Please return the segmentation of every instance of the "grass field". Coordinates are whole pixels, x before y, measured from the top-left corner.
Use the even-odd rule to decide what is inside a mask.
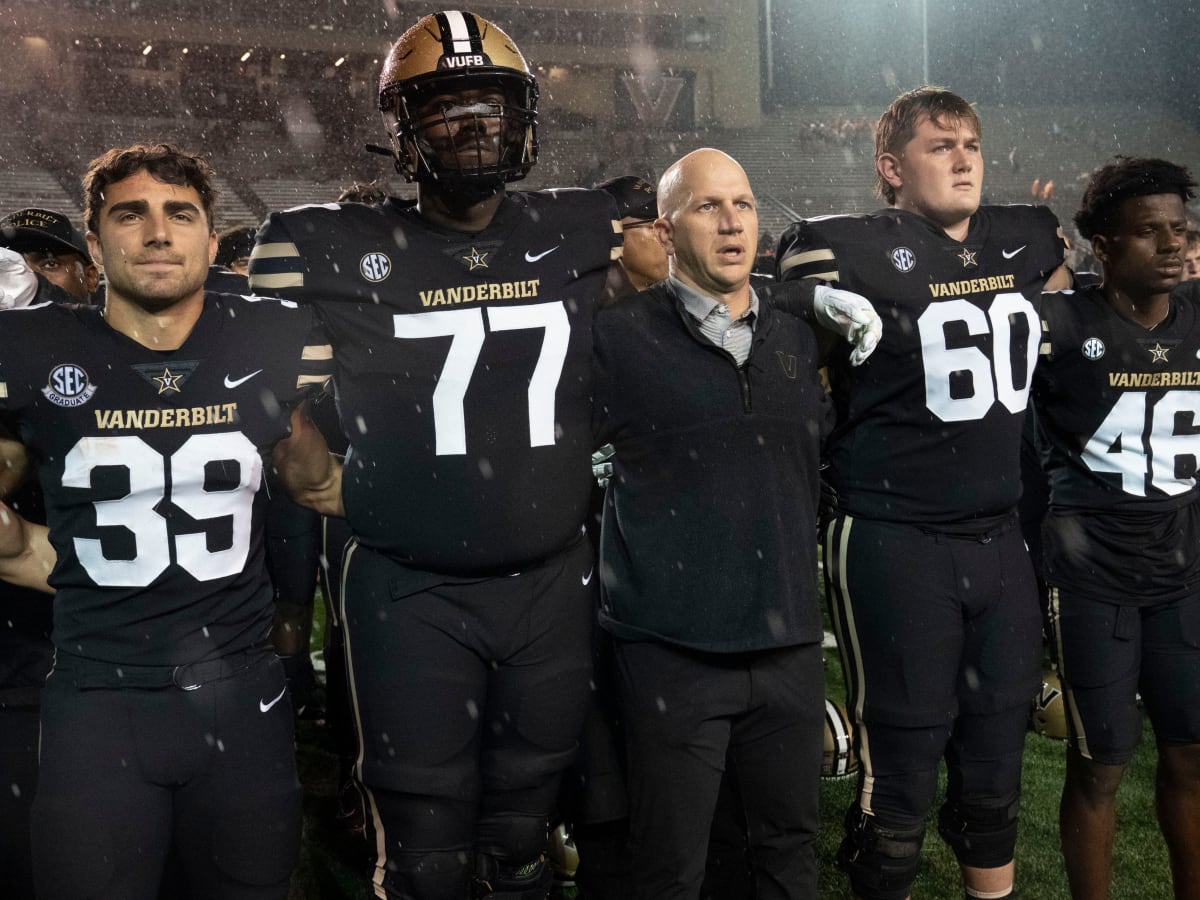
[[[337,785],[336,760],[324,729],[303,722],[299,734],[299,762],[306,793],[304,842],[301,863],[293,879],[290,900],[367,900],[371,895],[368,889],[365,844],[348,839],[334,823]],[[1022,810],[1017,853],[1017,884],[1020,900],[1070,900],[1058,846],[1057,808],[1064,765],[1065,744],[1031,733],[1027,736],[1024,763]],[[1155,752],[1153,737],[1147,722],[1144,740],[1120,791],[1112,900],[1169,900],[1172,896],[1167,858],[1153,810]],[[845,878],[833,864],[844,812],[854,793],[854,779],[823,781],[821,794],[822,830],[819,847],[821,896],[828,900],[850,900]],[[926,839],[923,867],[912,892],[915,900],[963,900],[955,858],[937,836],[935,822],[931,820]],[[842,697],[841,675],[835,653],[830,653],[825,664],[829,696]],[[314,625],[314,645],[320,645],[321,615]]]

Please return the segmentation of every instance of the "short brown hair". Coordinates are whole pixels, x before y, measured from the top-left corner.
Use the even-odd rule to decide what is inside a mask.
[[[85,222],[89,231],[96,232],[107,186],[125,179],[143,170],[161,183],[193,187],[199,195],[209,228],[213,229],[215,203],[217,192],[213,184],[213,171],[204,159],[192,155],[169,143],[147,144],[140,143],[124,148],[113,148],[90,162],[82,183],[85,200]]]
[[[942,87],[926,85],[900,95],[892,102],[879,119],[875,131],[875,159],[886,153],[901,157],[905,146],[912,138],[921,117],[927,117],[938,126],[944,126],[947,121],[972,127],[977,137],[982,138],[981,124],[974,107],[960,96]],[[893,206],[896,201],[895,190],[876,169],[876,194]]]

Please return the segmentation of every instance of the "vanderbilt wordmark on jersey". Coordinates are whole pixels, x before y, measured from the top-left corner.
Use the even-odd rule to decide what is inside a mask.
[[[288,432],[288,405],[304,388],[328,379],[332,353],[308,311],[274,301],[210,294],[190,337],[177,351],[151,351],[108,326],[98,309],[48,305],[5,312],[0,327],[0,409],[10,415],[37,461],[58,563],[50,581],[56,588],[54,641],[64,651],[99,660],[136,665],[173,665],[220,656],[264,640],[271,622],[270,586],[264,573],[261,519],[262,454]]]
[[[1146,501],[1173,507],[1196,498],[1200,435],[1200,327],[1194,303],[1175,300],[1165,320],[1151,331],[1116,314],[1098,287],[1079,292],[1044,295],[1042,313],[1044,336],[1034,391],[1049,444],[1049,461],[1054,502],[1062,507],[1147,509]]]
[[[890,521],[945,523],[1001,514],[1012,508],[1020,495],[1019,440],[1041,330],[1034,306],[1045,280],[1063,261],[1065,244],[1053,214],[1041,207],[984,207],[972,217],[967,237],[959,243],[925,217],[892,209],[871,215],[823,217],[793,224],[781,239],[778,257],[782,279],[814,278],[863,295],[873,302],[884,323],[883,339],[872,357],[860,367],[850,367],[846,351],[834,355],[829,370],[838,422],[828,444],[829,478],[843,512]]]
[[[342,487],[348,521],[362,542],[422,568],[458,572],[505,570],[558,551],[579,532],[590,495],[591,321],[610,263],[620,255],[621,231],[612,199],[600,191],[568,191],[507,194],[488,229],[471,234],[439,228],[426,221],[409,205],[392,200],[380,206],[309,206],[273,215],[263,227],[251,263],[252,287],[316,306],[335,350],[338,408],[351,446]]]

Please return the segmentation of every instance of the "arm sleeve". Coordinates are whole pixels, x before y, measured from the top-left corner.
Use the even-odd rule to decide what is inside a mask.
[[[816,279],[837,287],[839,280],[838,264],[833,248],[824,237],[806,221],[799,221],[788,227],[780,239],[776,255],[778,280],[789,281],[803,279]]]
[[[814,292],[818,282],[810,277],[799,280],[777,281],[759,291],[760,295],[768,300],[779,311],[795,316],[812,326],[818,325],[814,311]]]
[[[257,295],[296,300],[303,300],[307,267],[280,214],[272,213],[259,229],[249,263],[249,282],[251,290]]]
[[[296,386],[299,395],[306,396],[320,392],[333,375],[333,355],[331,345],[325,331],[309,307],[301,308],[310,322],[302,351]]]
[[[1065,262],[1069,246],[1066,236],[1054,213],[1048,207],[1032,207],[1038,218],[1037,234],[1039,238],[1039,259],[1042,273],[1049,276]]]

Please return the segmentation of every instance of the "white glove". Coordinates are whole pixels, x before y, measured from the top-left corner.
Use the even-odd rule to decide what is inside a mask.
[[[818,322],[822,327],[840,334],[855,347],[850,356],[850,364],[857,367],[868,358],[875,349],[882,336],[882,322],[871,303],[859,294],[819,284],[814,289],[814,311]]]
[[[601,489],[606,489],[613,472],[613,459],[615,455],[615,450],[612,444],[605,444],[592,453],[592,470],[594,478]]]
[[[37,276],[27,264],[21,254],[6,248],[0,248],[0,309],[16,308],[29,305],[37,294],[39,285]]]

